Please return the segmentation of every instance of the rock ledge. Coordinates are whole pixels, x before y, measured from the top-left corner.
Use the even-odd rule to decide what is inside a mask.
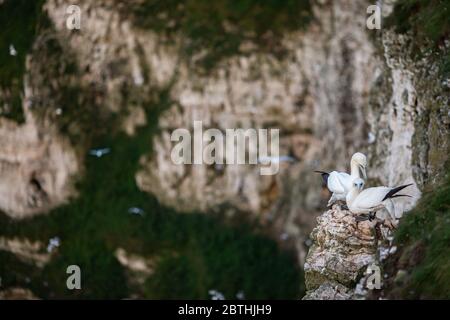
[[[309,250],[304,267],[307,293],[303,299],[308,300],[323,299],[350,299],[357,298],[356,288],[359,281],[363,278],[368,266],[376,261],[377,247],[377,241],[376,222],[365,221],[361,222],[356,222],[353,214],[346,210],[341,210],[336,204],[332,209],[327,211],[317,218],[318,224],[311,233],[312,244]]]

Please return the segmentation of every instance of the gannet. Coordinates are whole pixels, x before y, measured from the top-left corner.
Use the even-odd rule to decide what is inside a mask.
[[[110,152],[110,148],[104,148],[102,149],[93,149],[89,151],[89,154],[95,156],[99,158],[106,154]]]
[[[239,300],[243,300],[245,299],[245,295],[243,291],[241,290],[236,294],[236,298]]]
[[[360,178],[356,178],[353,182],[351,188],[346,197],[346,202],[349,209],[352,213],[360,215],[369,215],[369,219],[374,218],[376,211],[385,208],[388,212],[391,218],[390,222],[394,223],[396,221],[394,204],[392,199],[398,197],[411,197],[408,195],[398,194],[398,192],[411,185],[409,184],[391,188],[389,187],[382,186],[364,189],[364,181]],[[360,221],[364,219],[359,219]]]
[[[15,48],[12,44],[10,44],[9,49],[9,54],[12,56],[16,56],[17,54],[17,52]]]
[[[59,237],[56,237],[49,239],[49,243],[47,247],[47,252],[50,253],[56,248],[60,246],[60,239]]]
[[[213,289],[209,290],[208,292],[210,295],[211,296],[211,300],[225,300],[225,298],[223,294],[217,290]]]
[[[365,155],[357,151],[352,157],[350,163],[351,172],[349,176],[349,173],[333,171],[329,173],[321,171],[314,171],[321,174],[324,181],[330,191],[332,195],[328,202],[329,207],[337,201],[345,201],[346,196],[350,189],[351,189],[352,181],[357,178],[361,178],[360,171],[362,172],[362,176],[366,179],[367,178],[366,173],[367,160]]]
[[[145,212],[143,209],[136,207],[132,207],[128,209],[128,213],[135,215],[143,216]]]

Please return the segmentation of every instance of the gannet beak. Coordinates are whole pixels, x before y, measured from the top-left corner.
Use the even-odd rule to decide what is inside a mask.
[[[366,170],[364,166],[360,166],[360,170],[365,181],[366,180],[367,180]]]

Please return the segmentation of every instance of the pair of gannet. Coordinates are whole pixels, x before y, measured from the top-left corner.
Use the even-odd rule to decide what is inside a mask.
[[[350,162],[350,166],[351,170],[350,174],[343,172],[333,171],[329,173],[321,171],[314,171],[321,174],[324,181],[330,191],[332,195],[328,202],[329,207],[333,204],[338,201],[346,201],[346,196],[351,189],[353,180],[361,177],[361,173],[365,180],[367,179],[366,172],[367,160],[365,155],[361,153],[357,152],[352,157]]]
[[[393,227],[396,220],[395,211],[395,207],[392,199],[398,197],[409,197],[409,195],[398,194],[398,192],[411,185],[409,184],[391,188],[382,186],[364,189],[365,181],[361,178],[360,173],[366,178],[366,164],[367,166],[366,156],[361,153],[355,153],[352,157],[350,162],[351,170],[351,174],[334,171],[330,173],[319,171],[327,185],[328,189],[333,193],[328,203],[328,207],[337,201],[341,201],[345,200],[348,209],[353,213],[358,215],[357,220],[360,221],[368,219],[370,220],[374,218],[377,211],[381,209],[386,209],[390,216],[388,223]]]

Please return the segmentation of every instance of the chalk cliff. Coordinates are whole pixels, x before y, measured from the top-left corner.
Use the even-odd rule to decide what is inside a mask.
[[[43,6],[51,26],[38,34],[26,59],[23,107],[25,122],[21,124],[0,117],[0,209],[10,217],[21,218],[45,213],[76,195],[74,184],[83,171],[82,157],[88,150],[88,132],[102,129],[105,121],[117,121],[117,129],[133,135],[136,129],[149,121],[144,107],[164,96],[168,106],[155,120],[159,130],[150,143],[154,150],[140,159],[141,168],[136,174],[136,183],[140,189],[154,195],[161,203],[182,212],[220,213],[255,220],[279,242],[295,248],[301,265],[305,260],[309,235],[327,196],[325,191],[321,192],[321,180],[312,170],[347,169],[349,156],[357,150],[368,154],[370,183],[390,185],[413,183],[410,193],[414,198],[398,201],[399,212],[412,209],[425,186],[439,181],[445,173],[444,163],[450,153],[450,81],[441,78],[436,60],[430,52],[418,60],[413,57],[412,34],[399,35],[392,27],[379,31],[366,29],[366,2],[350,0],[320,0],[312,2],[312,21],[301,30],[287,31],[276,45],[285,54],[281,55],[261,50],[251,39],[244,43],[235,54],[223,59],[207,73],[192,66],[198,55],[187,56],[182,49],[185,39],[183,34],[168,36],[136,23],[133,8],[139,8],[144,1],[133,0],[123,4],[107,1],[91,0],[79,1],[83,14],[81,31],[71,31],[66,28],[66,0],[46,0]],[[280,128],[280,154],[294,156],[298,161],[281,165],[280,174],[273,176],[260,176],[258,166],[177,166],[170,161],[171,148],[170,135],[175,128],[192,129],[194,119],[202,121],[205,128]],[[316,289],[331,290],[337,285],[342,297],[353,295],[347,284],[354,281],[373,257],[376,247],[372,229],[365,224],[355,225],[346,212],[330,211],[319,217],[319,225],[313,233],[314,244],[305,267],[309,297],[322,297]],[[334,257],[328,257],[325,248],[331,248],[338,258],[342,251],[356,252],[348,275],[327,267]],[[383,12],[385,19],[392,14],[393,1],[384,1]],[[334,245],[348,235],[352,238],[341,249]],[[448,40],[439,48],[444,54],[449,52]],[[0,91],[3,102],[9,100],[4,91]],[[99,120],[92,129],[92,119]],[[321,277],[323,266],[326,280]]]

